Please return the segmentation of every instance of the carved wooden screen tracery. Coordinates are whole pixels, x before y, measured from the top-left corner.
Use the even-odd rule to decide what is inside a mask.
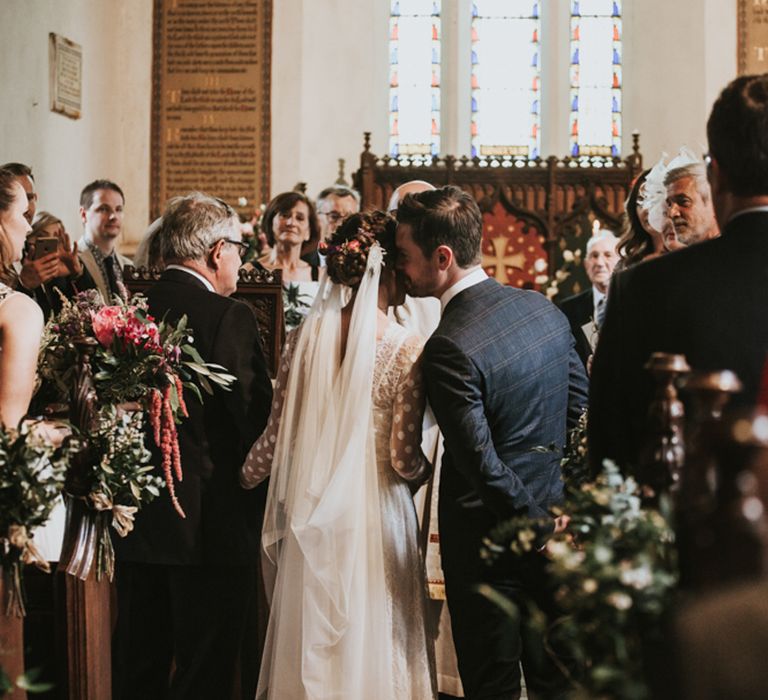
[[[354,184],[361,193],[363,208],[385,208],[396,186],[411,180],[424,180],[436,186],[457,185],[474,196],[483,215],[483,265],[488,273],[503,283],[528,288],[538,288],[534,280],[542,271],[552,276],[560,269],[569,269],[571,273],[560,286],[560,297],[581,291],[588,282],[581,261],[595,221],[618,234],[625,200],[633,182],[642,169],[638,135],[633,135],[633,153],[626,159],[605,157],[555,158],[529,160],[511,157],[485,159],[447,156],[433,159],[427,164],[412,163],[403,158],[378,157],[370,151],[370,134],[366,132],[360,168],[353,176]],[[570,257],[566,251],[580,252],[572,263],[565,260]]]

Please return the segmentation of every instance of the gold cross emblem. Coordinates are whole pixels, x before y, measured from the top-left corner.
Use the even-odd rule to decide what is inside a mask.
[[[525,256],[523,253],[505,254],[509,239],[503,236],[497,236],[490,239],[493,247],[495,255],[483,255],[482,260],[482,266],[486,268],[493,266],[495,269],[495,279],[504,285],[509,284],[509,280],[506,267],[510,267],[523,270],[525,262]]]

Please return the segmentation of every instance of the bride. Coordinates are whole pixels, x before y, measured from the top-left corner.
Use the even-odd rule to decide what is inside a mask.
[[[418,544],[416,515],[411,494],[428,476],[429,468],[420,451],[422,415],[425,401],[418,360],[422,342],[387,319],[387,308],[402,302],[405,290],[395,268],[395,220],[382,212],[373,212],[350,216],[323,247],[328,274],[304,323],[287,338],[268,429],[251,450],[240,476],[244,486],[253,487],[271,474],[263,532],[265,583],[272,607],[256,697],[285,700],[366,698],[427,700],[436,696],[433,652],[427,631],[425,578]]]

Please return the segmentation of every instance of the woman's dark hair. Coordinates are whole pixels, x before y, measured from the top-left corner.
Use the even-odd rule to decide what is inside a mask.
[[[291,211],[297,203],[302,202],[307,205],[309,213],[309,222],[310,236],[308,241],[303,246],[302,254],[307,249],[314,250],[319,242],[320,232],[320,227],[315,208],[311,200],[301,192],[289,191],[277,195],[268,204],[261,221],[261,229],[265,233],[269,247],[274,247],[275,243],[273,228],[273,220],[278,213],[284,215]]]
[[[654,243],[650,234],[644,229],[637,212],[640,189],[645,182],[650,170],[645,170],[636,179],[625,202],[625,210],[622,220],[622,225],[617,250],[625,268],[636,264],[654,252]]]
[[[393,217],[382,211],[372,211],[348,216],[331,237],[321,244],[319,251],[325,255],[328,275],[334,283],[346,285],[354,289],[358,287],[365,271],[369,252],[374,243],[378,243],[384,251],[384,265],[394,270],[397,253],[395,238],[397,223]]]

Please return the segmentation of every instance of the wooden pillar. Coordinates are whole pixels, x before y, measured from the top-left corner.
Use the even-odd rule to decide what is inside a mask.
[[[61,677],[65,679],[65,692],[60,696],[72,700],[109,700],[111,696],[111,635],[110,612],[110,583],[105,576],[98,582],[92,570],[85,582],[60,570],[56,573],[60,604],[58,607],[60,636],[59,649],[64,644],[65,652]]]
[[[13,615],[6,615],[7,591],[4,580],[4,576],[0,575],[0,664],[13,683],[24,671],[23,618]],[[13,700],[26,700],[27,696],[26,692],[20,689],[11,690],[7,697]]]

